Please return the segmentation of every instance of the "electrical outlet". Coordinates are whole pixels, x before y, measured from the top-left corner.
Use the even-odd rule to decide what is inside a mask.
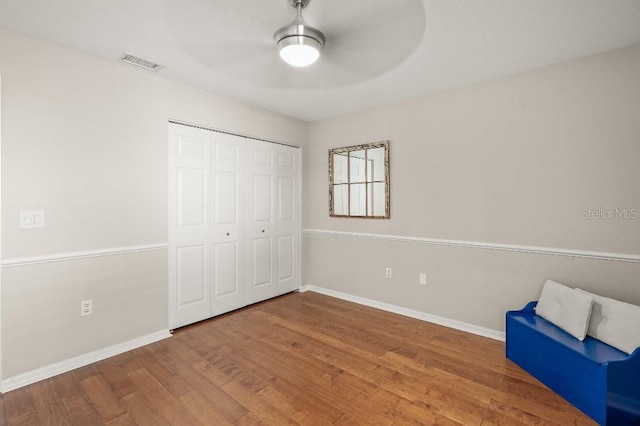
[[[425,273],[420,273],[419,276],[419,284],[422,285],[426,286],[427,284],[427,278]]]
[[[387,267],[385,271],[385,277],[388,279],[392,278],[392,269],[391,267]]]
[[[90,300],[85,300],[81,302],[81,310],[80,315],[82,316],[91,315],[92,313],[92,299],[88,299]]]

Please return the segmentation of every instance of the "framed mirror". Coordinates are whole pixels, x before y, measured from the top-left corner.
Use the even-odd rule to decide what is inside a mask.
[[[329,211],[331,217],[345,217],[386,219],[390,218],[389,151],[389,141],[384,141],[369,144],[329,149]]]

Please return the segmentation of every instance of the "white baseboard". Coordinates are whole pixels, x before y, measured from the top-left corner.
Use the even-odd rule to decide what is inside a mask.
[[[166,329],[108,347],[43,367],[3,380],[0,384],[0,392],[3,393],[23,387],[34,383],[105,359],[158,341],[166,338],[171,337],[171,333]]]
[[[300,292],[310,291],[337,298],[359,304],[402,315],[451,328],[500,341],[505,341],[506,337],[504,332],[483,327],[418,311],[414,310],[349,294],[312,285],[304,285],[300,287]]]

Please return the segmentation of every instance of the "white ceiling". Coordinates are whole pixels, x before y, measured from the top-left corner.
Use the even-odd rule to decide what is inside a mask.
[[[296,13],[286,0],[0,0],[0,27],[116,62],[123,51],[166,66],[159,75],[304,120],[313,121],[494,78],[640,42],[640,0],[313,0],[303,13],[307,22],[323,31],[328,39],[320,62],[305,70],[288,67],[278,59],[272,40],[273,33],[293,19]]]

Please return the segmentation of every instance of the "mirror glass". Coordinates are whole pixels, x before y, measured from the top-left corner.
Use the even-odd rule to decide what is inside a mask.
[[[330,217],[390,218],[389,169],[389,141],[383,141],[369,144],[339,148],[329,150],[330,207]]]

